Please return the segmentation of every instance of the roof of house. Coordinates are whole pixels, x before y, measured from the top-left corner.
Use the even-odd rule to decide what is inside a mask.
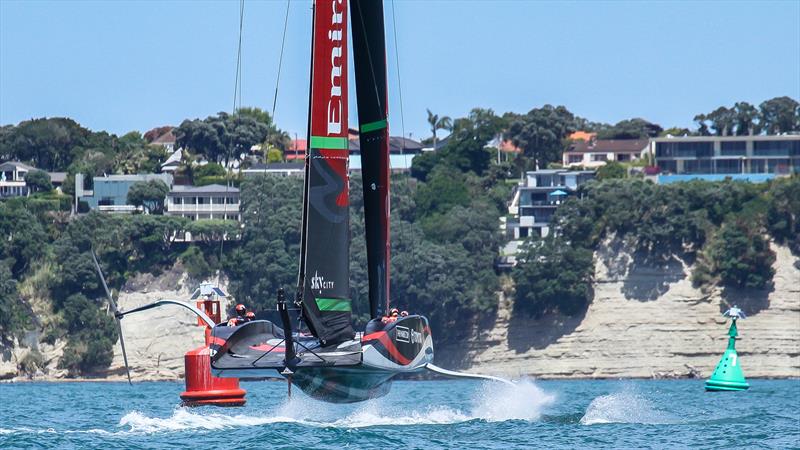
[[[598,133],[583,131],[576,131],[568,136],[568,139],[575,141],[582,140],[586,142],[589,142],[595,139]]]
[[[170,165],[176,166],[180,164],[182,157],[182,152],[179,148],[173,152],[161,166],[162,168],[168,166],[172,166]]]
[[[150,173],[148,174],[121,174],[107,175],[100,177],[93,177],[94,182],[110,181],[114,182],[127,181],[137,182],[138,181],[147,181],[155,179],[162,180],[162,181],[169,180],[168,184],[171,184],[172,176],[168,174],[154,174]]]
[[[239,193],[239,189],[235,187],[224,186],[217,184],[209,184],[211,185],[199,186],[177,185],[174,186],[169,193],[170,195],[179,194],[188,194],[211,193],[226,193],[230,194]]]
[[[176,141],[176,137],[174,134],[172,129],[171,129],[157,138],[151,143],[156,144],[174,144]]]
[[[290,143],[289,148],[286,150],[291,152],[298,151],[306,151],[307,149],[307,140],[305,139],[292,139]]]
[[[17,161],[8,161],[1,164],[0,165],[0,169],[15,167],[19,169],[23,169],[28,171],[37,170],[36,168],[28,165],[24,163]]]
[[[412,139],[398,136],[391,136],[389,141],[390,153],[396,154],[411,153],[417,153],[421,152],[423,147],[422,144]],[[349,139],[349,147],[350,153],[360,153],[360,141],[357,139]]]
[[[623,152],[639,152],[650,144],[648,139],[629,139],[627,140],[595,140],[594,151]]]

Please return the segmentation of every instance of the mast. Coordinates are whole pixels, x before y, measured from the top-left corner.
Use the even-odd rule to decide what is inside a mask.
[[[306,156],[301,260],[298,290],[301,294],[303,316],[311,332],[325,345],[346,341],[354,336],[351,320],[351,309],[349,279],[349,218],[348,177],[347,28],[347,0],[320,0],[314,2],[308,146]]]
[[[370,311],[372,319],[386,314],[389,306],[390,270],[390,209],[389,186],[390,178],[389,155],[388,109],[386,57],[382,0],[352,0],[353,56],[354,60],[360,138],[368,267]]]

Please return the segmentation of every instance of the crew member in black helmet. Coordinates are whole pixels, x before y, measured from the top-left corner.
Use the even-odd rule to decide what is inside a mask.
[[[235,326],[240,325],[248,321],[246,315],[246,309],[245,305],[241,304],[237,304],[235,307],[235,311],[237,315],[236,317],[230,318],[227,325],[230,326]]]

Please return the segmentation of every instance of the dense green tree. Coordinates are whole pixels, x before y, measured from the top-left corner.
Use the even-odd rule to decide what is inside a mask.
[[[190,232],[193,239],[202,241],[207,244],[218,242],[224,239],[229,240],[235,239],[238,236],[240,231],[238,222],[234,220],[223,220],[215,219],[213,220],[201,220],[188,222],[185,229]]]
[[[437,166],[449,166],[463,172],[472,172],[482,176],[490,166],[493,153],[487,148],[487,144],[500,133],[503,127],[503,119],[495,115],[491,109],[474,108],[467,117],[457,119],[453,122],[452,131],[446,145],[438,151],[425,153],[415,156],[412,166],[412,175],[420,180],[425,180],[432,169]]]
[[[456,170],[445,166],[432,174],[427,183],[419,187],[414,194],[414,199],[420,216],[425,216],[437,213],[445,213],[454,206],[458,205],[465,206],[469,204],[470,198],[469,190],[466,184],[466,177],[460,172]]]
[[[160,171],[161,164],[168,156],[162,146],[152,144],[138,132],[133,131],[126,134],[118,139],[117,144],[118,149],[114,161],[115,171],[125,174],[152,173]]]
[[[142,181],[137,182],[130,186],[127,196],[127,202],[132,205],[137,206],[142,206],[147,213],[158,214],[162,214],[166,197],[169,192],[169,188],[165,182],[155,179],[154,180]]]
[[[800,131],[800,103],[790,97],[785,96],[774,98],[763,102],[759,105],[762,127],[769,134],[775,134],[796,131]]]
[[[666,129],[659,133],[659,137],[665,137],[669,135],[674,136],[689,136],[693,134],[688,128],[676,127],[672,127],[667,129]]]
[[[195,245],[191,245],[180,255],[179,259],[183,264],[189,276],[193,279],[198,280],[202,280],[213,273],[212,269],[204,253]]]
[[[717,136],[727,136],[732,135],[736,119],[736,113],[733,108],[728,108],[721,106],[705,116],[707,120],[711,122],[711,127]]]
[[[584,311],[591,300],[591,284],[593,267],[593,258],[591,250],[578,246],[573,246],[557,238],[549,238],[542,241],[532,242],[521,257],[521,262],[515,267],[513,274],[516,290],[514,308],[514,313],[524,313],[538,318],[548,313],[558,312],[569,315],[574,315]]]
[[[52,190],[53,186],[51,182],[50,176],[47,172],[40,170],[32,170],[27,172],[24,179],[29,189],[33,192],[48,192]]]
[[[14,277],[21,277],[23,272],[27,270],[35,261],[45,255],[47,248],[47,235],[42,223],[29,209],[25,204],[19,205],[9,202],[1,202],[0,207],[0,236],[4,237],[0,241],[0,262],[5,261],[9,266]]]
[[[707,122],[709,120],[705,114],[698,114],[692,119],[697,123],[698,127],[697,134],[701,136],[707,136],[711,135]]]
[[[611,127],[599,130],[598,133],[598,139],[641,139],[658,136],[663,130],[661,126],[640,118],[634,118],[621,121]]]
[[[82,127],[73,120],[65,118],[43,118],[20,122],[17,126],[13,126],[0,135],[0,154],[4,160],[15,160],[28,161],[36,167],[47,171],[65,170],[80,151],[91,146],[92,142],[90,131]]]
[[[768,194],[767,227],[778,243],[788,244],[795,254],[800,255],[800,176],[795,176],[787,179],[778,179],[772,182]]]
[[[730,223],[725,223],[709,242],[708,247],[703,253],[694,276],[695,282],[717,279],[722,286],[733,288],[751,288],[762,289],[768,286],[772,279],[775,272],[772,266],[775,261],[775,255],[757,225],[741,220],[736,220]]]
[[[276,127],[268,113],[257,108],[241,108],[233,115],[221,112],[214,116],[210,116],[203,120],[185,120],[175,131],[178,146],[190,149],[194,152],[201,154],[211,161],[227,163],[231,159],[240,159],[242,155],[249,153],[252,146],[258,144],[266,143],[268,149],[272,146],[285,149],[289,142],[288,135]]]
[[[735,134],[740,136],[745,135],[754,135],[760,133],[760,125],[758,122],[760,115],[759,110],[754,106],[746,102],[737,102],[734,106],[734,124],[736,129]]]
[[[597,171],[597,178],[600,180],[612,179],[617,178],[625,178],[627,175],[627,170],[625,166],[618,162],[614,161],[609,161],[604,165],[600,167]]]
[[[576,117],[564,106],[545,105],[541,108],[535,108],[523,115],[507,115],[508,127],[504,137],[511,140],[514,145],[522,149],[525,156],[533,160],[536,167],[542,168],[546,167],[547,163],[560,161],[563,148],[563,141],[568,135],[576,130]]]
[[[0,342],[10,339],[21,331],[30,323],[30,319],[27,314],[18,295],[17,286],[17,282],[13,277],[9,268],[4,262],[0,261],[0,312]]]

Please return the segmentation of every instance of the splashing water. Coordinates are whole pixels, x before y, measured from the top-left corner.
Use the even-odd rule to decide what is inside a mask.
[[[619,392],[597,397],[590,403],[580,421],[584,425],[589,425],[611,423],[665,424],[672,422],[667,414],[654,408],[653,403],[632,388],[626,388]]]
[[[273,413],[262,415],[228,415],[177,407],[169,418],[149,417],[137,411],[131,412],[122,417],[119,423],[119,427],[129,427],[129,433],[149,433],[179,431],[195,429],[208,430],[217,430],[235,427],[244,427],[278,423],[293,423],[313,427],[329,427],[346,429],[382,426],[438,425],[460,423],[476,420],[494,421],[517,420],[537,420],[544,409],[555,401],[555,396],[544,391],[529,380],[523,380],[513,386],[496,383],[485,383],[474,395],[470,413],[444,406],[429,406],[418,409],[405,409],[399,415],[391,402],[381,399],[369,401],[343,414],[342,406],[323,403],[304,396],[295,396],[281,404]]]
[[[524,420],[533,421],[538,420],[545,409],[556,401],[555,395],[546,392],[534,384],[533,380],[523,379],[512,385],[497,383],[484,383],[475,400],[472,415],[477,418],[489,421]]]

